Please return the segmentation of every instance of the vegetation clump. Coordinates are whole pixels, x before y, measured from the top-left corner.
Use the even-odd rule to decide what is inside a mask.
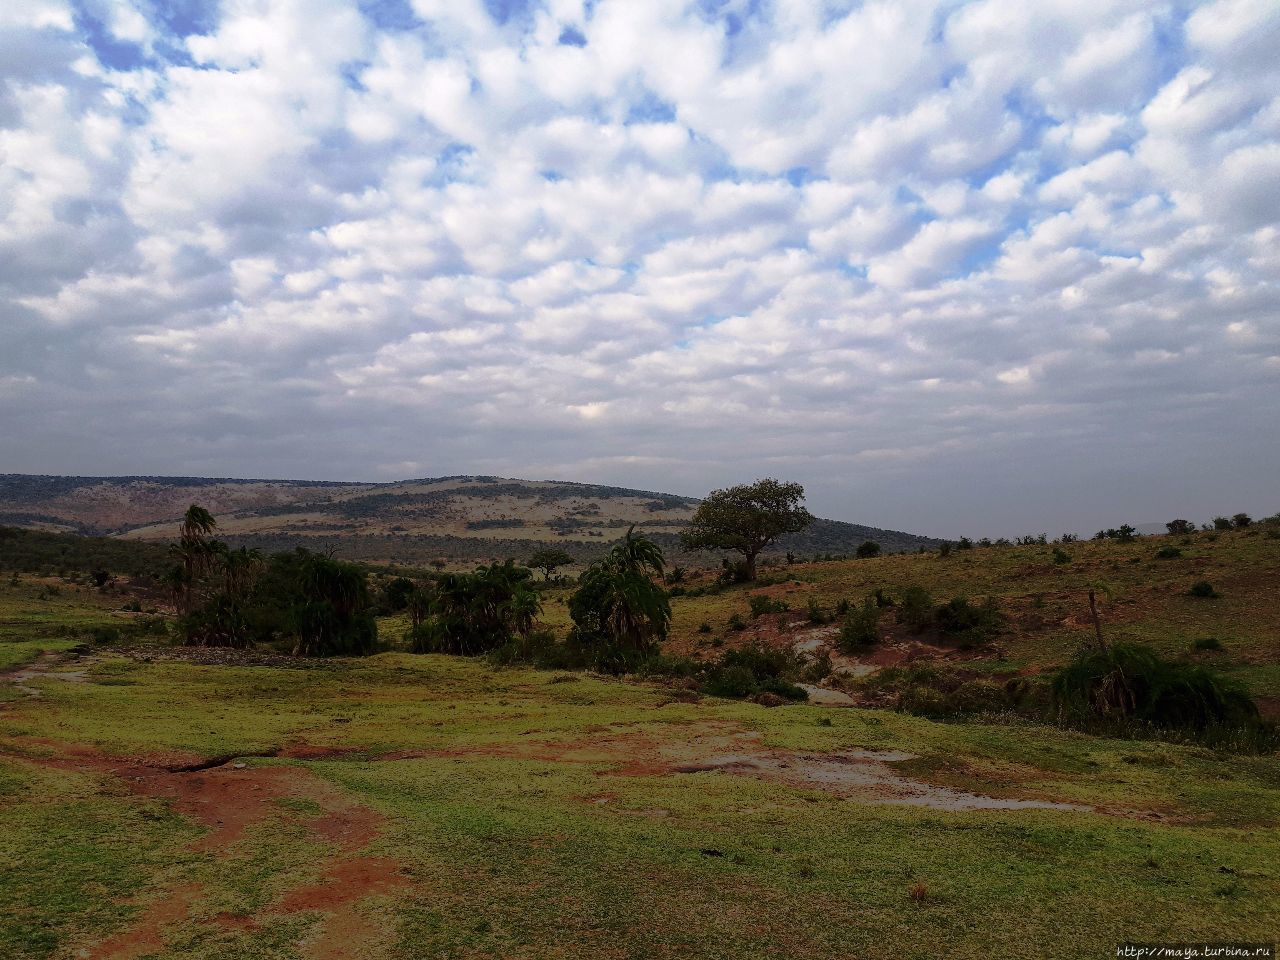
[[[1264,731],[1256,706],[1238,684],[1198,664],[1162,658],[1148,646],[1119,642],[1106,650],[1087,649],[1054,675],[1050,688],[1057,719],[1070,725],[1093,727],[1101,725],[1123,726],[1137,724],[1165,730],[1178,729],[1197,732],[1237,730]]]
[[[802,505],[804,490],[802,484],[763,479],[751,484],[745,484],[711,492],[700,504],[688,527],[681,535],[682,545],[689,550],[709,549],[734,551],[742,554],[742,580],[747,583],[755,580],[758,554],[786,534],[800,532],[812,524],[815,518]]]
[[[876,644],[879,638],[878,626],[881,609],[870,595],[864,601],[861,607],[850,609],[846,615],[837,643],[838,647],[846,653],[854,653]]]
[[[789,701],[802,701],[808,698],[807,692],[792,681],[804,669],[798,657],[790,651],[774,649],[758,643],[735,650],[725,651],[718,660],[705,669],[699,680],[702,690],[710,695],[728,698],[748,698],[766,694],[773,694]]]
[[[508,562],[478,568],[472,573],[443,574],[439,578],[427,604],[427,615],[423,622],[411,629],[409,638],[414,653],[483,654],[511,643],[515,637],[528,638],[542,607],[537,593],[532,587],[530,570]]]

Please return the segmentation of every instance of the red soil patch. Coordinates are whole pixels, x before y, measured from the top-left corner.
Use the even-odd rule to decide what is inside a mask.
[[[310,910],[334,911],[366,896],[378,893],[384,893],[407,884],[406,878],[401,874],[399,861],[386,857],[362,856],[335,862],[329,867],[321,881],[315,884],[296,888],[285,895],[270,912],[277,913],[292,913]]]
[[[150,906],[133,926],[100,943],[83,955],[89,960],[125,960],[160,951],[165,947],[164,930],[166,926],[183,921],[202,892],[201,884],[188,884],[169,891]]]
[[[397,859],[358,854],[378,837],[382,815],[349,799],[337,788],[294,765],[247,766],[237,761],[199,771],[173,772],[172,756],[165,765],[106,756],[88,749],[25,738],[22,745],[58,750],[54,756],[25,756],[28,761],[55,768],[112,775],[136,794],[170,802],[173,809],[211,828],[188,849],[221,855],[251,827],[275,817],[299,817],[280,805],[280,800],[307,800],[319,805],[323,812],[309,818],[311,829],[344,853],[326,865],[320,881],[293,889],[258,917],[221,913],[208,921],[228,930],[253,931],[270,916],[316,910],[332,915],[301,945],[305,955],[317,960],[352,957],[354,947],[378,936],[381,927],[355,910],[356,904],[367,896],[392,892],[410,885]],[[199,884],[190,884],[171,890],[144,907],[132,926],[91,947],[85,955],[92,960],[126,960],[165,949],[165,928],[188,920],[203,891]]]

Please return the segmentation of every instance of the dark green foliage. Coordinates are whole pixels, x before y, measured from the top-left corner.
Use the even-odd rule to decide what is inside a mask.
[[[643,662],[656,655],[660,644],[666,637],[671,618],[670,602],[663,586],[664,559],[661,549],[646,537],[634,534],[634,527],[607,555],[590,566],[580,579],[578,590],[569,598],[569,611],[574,624],[568,640],[570,645],[590,652],[595,669],[618,673],[633,671]]]
[[[1209,581],[1201,580],[1192,584],[1188,591],[1188,595],[1195,598],[1207,599],[1216,598],[1219,596],[1215,589]]]
[[[822,625],[830,623],[833,618],[819,604],[816,599],[810,599],[807,606],[807,618],[810,623],[817,625]]]
[[[1069,722],[1096,720],[1134,720],[1162,728],[1187,728],[1201,731],[1211,726],[1242,727],[1258,724],[1257,708],[1236,683],[1196,664],[1162,659],[1154,650],[1138,644],[1118,643],[1105,652],[1092,649],[1080,653],[1073,662],[1059,670],[1050,684],[1055,708],[1062,719]]]
[[[740,649],[727,651],[713,664],[706,668],[701,679],[701,688],[710,695],[731,698],[744,698],[766,693],[772,693],[789,700],[807,700],[807,693],[793,682],[803,669],[798,657],[790,651],[774,649],[761,644],[753,644]]]
[[[734,612],[728,619],[726,625],[728,630],[735,631],[740,631],[745,629],[745,624],[740,614]]]
[[[20,572],[36,572],[46,568],[60,568],[87,572],[101,569],[117,575],[158,577],[166,566],[166,547],[139,541],[100,537],[89,537],[66,533],[52,533],[9,526],[0,526],[0,570]]]
[[[933,601],[931,595],[925,588],[918,586],[911,586],[905,590],[898,608],[898,618],[901,623],[914,629],[922,629],[933,621]]]
[[[949,557],[954,546],[948,541],[944,541],[939,548],[939,555],[943,558]]]
[[[713,631],[711,625],[704,620],[697,629],[697,632],[701,634],[709,634]]]
[[[1194,651],[1212,651],[1216,652],[1224,650],[1223,645],[1218,637],[1211,636],[1196,639],[1192,645]]]
[[[861,559],[877,557],[881,555],[881,545],[873,541],[864,541],[857,549],[856,556]]]
[[[1184,519],[1176,519],[1165,524],[1170,535],[1185,535],[1195,532],[1195,524]]]
[[[950,718],[971,715],[1021,713],[1033,716],[1039,714],[1044,696],[1044,687],[1021,677],[1002,682],[972,674],[954,667],[925,663],[902,667],[887,667],[866,680],[862,689],[876,702],[883,702],[900,711],[935,718]]]
[[[563,549],[557,548],[546,548],[534,552],[529,558],[526,564],[529,568],[541,570],[544,576],[544,580],[549,580],[556,569],[573,563],[573,557]]]
[[[1071,555],[1059,547],[1054,547],[1052,554],[1052,560],[1055,565],[1064,565],[1070,563],[1072,559]]]
[[[934,612],[934,623],[941,632],[958,640],[963,647],[978,645],[992,639],[1003,625],[1004,619],[994,598],[989,596],[979,605],[971,604],[966,597],[956,597],[946,603],[938,606]]]
[[[1234,515],[1231,520],[1233,528],[1240,529],[1246,528],[1252,525],[1253,521],[1251,517],[1246,513],[1241,512]]]
[[[540,601],[530,582],[531,570],[508,562],[480,567],[471,573],[442,574],[429,601],[427,617],[409,632],[410,645],[414,653],[444,653],[470,656],[485,653],[507,645],[517,636],[526,637],[532,632],[534,620],[540,611]]]
[[[504,529],[516,529],[525,527],[525,520],[521,518],[489,518],[466,522],[466,529],[471,530]]]
[[[1166,546],[1158,550],[1155,555],[1156,559],[1176,559],[1183,556],[1182,552],[1178,547]]]
[[[895,601],[893,597],[885,592],[884,588],[877,588],[869,595],[873,599],[877,607],[886,608],[895,606]]]
[[[847,614],[837,642],[840,649],[847,653],[855,653],[878,642],[878,624],[881,610],[872,597],[867,597],[860,608],[850,610]]]
[[[408,607],[410,598],[416,588],[413,581],[404,577],[397,577],[390,580],[382,589],[384,609],[391,614],[404,610]]]
[[[356,656],[373,652],[378,640],[365,568],[317,554],[309,554],[299,558],[296,567],[294,585],[294,603],[289,609],[289,619],[295,640],[294,655],[315,656]]]
[[[1213,529],[1219,531],[1232,529],[1233,524],[1232,519],[1224,516],[1218,516],[1213,519],[1212,523]]]
[[[804,497],[803,487],[797,483],[785,483],[772,479],[763,480],[711,492],[699,506],[687,529],[681,535],[682,544],[689,550],[705,549],[734,551],[743,554],[745,580],[755,580],[757,555],[783,536],[805,530],[815,519],[801,504]]]
[[[753,618],[769,614],[788,612],[789,608],[787,601],[776,600],[766,595],[753,595],[748,598],[750,611]]]
[[[846,598],[842,598],[835,604],[835,617],[840,618],[845,616],[849,613],[850,607],[850,601]]]

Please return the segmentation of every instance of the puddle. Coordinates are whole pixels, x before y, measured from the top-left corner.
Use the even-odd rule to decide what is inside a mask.
[[[703,759],[678,765],[672,768],[676,774],[726,773],[785,783],[796,787],[818,789],[861,801],[956,811],[1035,809],[1093,811],[1093,807],[1045,800],[991,797],[930,784],[903,776],[893,768],[892,764],[916,758],[913,754],[889,750],[850,749],[824,754],[804,754],[750,749],[746,743],[744,749],[729,753],[715,753]]]

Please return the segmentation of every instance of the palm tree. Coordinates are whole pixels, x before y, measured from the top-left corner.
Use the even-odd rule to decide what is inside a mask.
[[[597,665],[607,669],[625,669],[653,651],[666,636],[671,617],[668,595],[661,585],[664,561],[661,549],[647,538],[635,534],[633,526],[618,544],[584,573],[579,588],[569,600],[570,614],[575,623],[574,636],[577,641],[597,648]]]

